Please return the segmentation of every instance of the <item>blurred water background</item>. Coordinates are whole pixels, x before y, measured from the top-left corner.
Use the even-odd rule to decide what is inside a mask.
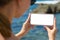
[[[46,30],[44,30],[43,26],[35,26],[33,30],[32,28],[23,38],[20,39],[23,40],[48,40],[48,36]],[[30,7],[27,11],[28,12],[23,13],[25,14],[23,15],[19,18],[13,18],[12,25],[11,25],[13,33],[15,34],[19,32],[21,29],[23,24],[27,18],[29,13],[29,11],[30,11],[37,7],[39,5],[34,4],[34,5]],[[57,23],[56,22],[57,26],[56,24],[58,31],[56,36],[56,40],[60,40],[60,13],[56,13],[58,14],[55,14],[57,21],[56,19]]]

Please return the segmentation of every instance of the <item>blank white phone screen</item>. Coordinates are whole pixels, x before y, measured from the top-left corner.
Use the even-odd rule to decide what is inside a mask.
[[[31,14],[31,18],[30,23],[33,25],[47,25],[52,26],[53,24],[54,18],[54,14]]]

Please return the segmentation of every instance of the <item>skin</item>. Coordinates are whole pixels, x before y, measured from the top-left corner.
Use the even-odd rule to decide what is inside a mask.
[[[4,40],[3,36],[0,34],[0,40]]]
[[[12,22],[12,19],[13,17],[19,18],[20,16],[22,16],[26,10],[30,7],[30,2],[31,2],[31,0],[28,1],[28,0],[18,0],[18,5],[16,4],[16,1],[14,1],[10,3],[4,7],[2,8],[0,8],[0,13],[2,13],[7,16],[10,22],[10,23]],[[16,34],[15,36],[19,38],[22,38],[33,27],[33,25],[30,25],[30,14],[27,19],[24,23],[23,25],[21,31]],[[50,37],[50,33],[48,29],[48,27],[45,28],[48,30],[48,36],[49,36],[49,40],[50,40],[50,38],[53,39],[54,38],[54,35],[52,35],[52,34],[56,34],[54,33],[55,31],[51,32],[51,35],[53,38]],[[32,26],[32,27],[29,27]]]
[[[56,27],[56,17],[54,20],[54,25],[49,28],[50,27],[46,26],[45,27],[48,33],[49,40],[55,40],[57,30]]]

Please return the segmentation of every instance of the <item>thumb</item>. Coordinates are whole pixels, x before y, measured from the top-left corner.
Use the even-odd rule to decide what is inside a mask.
[[[50,28],[48,26],[44,26],[48,32],[49,30],[50,32]]]
[[[30,13],[26,21],[26,23],[30,23]]]

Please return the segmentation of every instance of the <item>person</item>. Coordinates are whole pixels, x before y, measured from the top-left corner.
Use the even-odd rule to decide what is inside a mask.
[[[30,5],[32,0],[0,0],[0,40],[18,40],[23,37],[27,32],[28,34],[28,32],[33,26],[34,25],[30,25],[30,14],[27,19],[24,23],[20,31],[19,33],[18,31],[18,33],[14,35],[12,32],[11,28],[12,18],[14,17],[18,18],[23,15],[24,12],[28,9]],[[54,29],[55,29],[52,33],[52,29],[51,31],[48,27],[44,27],[46,28],[48,32],[49,40],[53,40],[55,39],[55,34],[54,36],[56,29],[54,24],[53,30]],[[32,1],[32,3],[33,3],[33,2]],[[30,28],[30,26],[31,26],[31,27]],[[51,35],[50,36],[50,34],[51,34]],[[52,38],[52,37],[53,37],[54,38]],[[51,38],[51,39],[50,39],[50,38]]]

